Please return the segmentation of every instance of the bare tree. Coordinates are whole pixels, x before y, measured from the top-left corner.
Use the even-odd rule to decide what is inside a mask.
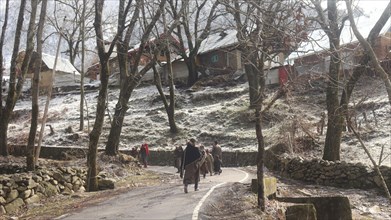
[[[39,106],[38,102],[39,88],[39,75],[41,70],[42,58],[42,42],[43,28],[45,23],[47,3],[47,0],[42,0],[41,5],[40,17],[39,20],[36,37],[37,41],[37,48],[36,52],[37,56],[34,65],[34,73],[32,83],[32,113],[31,124],[28,141],[27,146],[27,154],[26,158],[27,162],[27,170],[34,170],[36,165],[34,156],[38,156],[34,154],[35,150],[35,141],[38,123]]]
[[[346,15],[341,15],[341,11],[337,7],[337,0],[327,0],[327,18],[325,15],[325,11],[321,5],[321,1],[317,0],[311,0],[314,7],[317,12],[317,18],[315,19],[329,38],[329,46],[328,53],[330,56],[330,63],[328,75],[328,82],[326,98],[328,117],[326,139],[324,148],[323,159],[328,160],[335,161],[340,159],[340,151],[341,139],[344,126],[344,117],[349,118],[348,113],[348,107],[349,101],[356,83],[368,66],[369,58],[368,54],[362,57],[359,63],[358,67],[354,68],[353,72],[345,86],[339,78],[341,64],[342,60],[341,56],[340,37],[342,31],[344,27],[344,23],[350,18]],[[368,40],[372,47],[375,45],[375,41],[391,14],[391,5],[389,4],[373,28],[368,36]],[[342,89],[342,94],[340,98],[338,97]]]
[[[6,1],[5,9],[4,18],[1,35],[0,38],[0,76],[1,84],[3,84],[3,77],[5,68],[3,65],[4,60],[3,57],[3,49],[6,32],[8,23],[9,9],[9,0]],[[1,89],[0,92],[0,103],[3,103],[3,89]],[[0,118],[2,114],[2,109],[0,109]],[[0,104],[0,107],[2,107],[2,104]]]
[[[80,120],[79,129],[81,132],[84,128],[84,106],[85,102],[84,97],[84,78],[85,70],[86,42],[95,37],[93,27],[94,5],[93,0],[56,0],[54,3],[54,11],[53,16],[48,16],[48,24],[58,32],[61,30],[62,38],[66,41],[67,48],[65,52],[69,57],[70,62],[79,70],[81,70],[80,87]],[[81,68],[76,67],[76,59],[81,56]],[[107,16],[106,21],[111,20],[111,16]],[[60,18],[66,16],[66,20],[58,19]],[[50,37],[54,32],[46,37]]]
[[[102,23],[102,13],[104,5],[105,0],[95,0],[95,19],[94,24],[96,36],[96,40],[98,52],[100,67],[100,80],[101,84],[98,97],[95,122],[92,130],[89,136],[89,151],[87,161],[88,170],[87,177],[87,191],[95,191],[99,190],[98,186],[96,156],[97,158],[97,149],[100,135],[101,135],[104,120],[104,116],[106,107],[106,100],[108,89],[108,83],[109,69],[108,62],[111,55],[116,44],[118,37],[122,35],[125,29],[125,26],[119,23],[117,33],[112,42],[107,52],[105,50],[104,37]],[[121,15],[120,19],[126,19],[128,13],[130,9],[130,6],[125,8],[125,0],[120,0],[119,16]],[[130,0],[129,5],[131,4],[132,0]]]
[[[354,33],[358,40],[359,40],[360,44],[364,49],[368,55],[371,63],[374,68],[376,73],[381,77],[385,85],[389,100],[390,106],[391,104],[391,83],[389,77],[387,73],[381,66],[372,47],[368,41],[362,36],[357,27],[354,19],[352,9],[352,5],[351,7],[352,1],[350,0],[345,0],[346,2],[346,7],[347,5],[349,19]],[[388,4],[391,5],[391,2]]]
[[[56,30],[52,33],[59,33],[61,28],[62,36],[67,45],[67,49],[65,53],[69,56],[70,61],[74,66],[77,57],[82,51],[80,48],[83,41],[94,38],[93,20],[94,12],[94,5],[93,0],[55,0],[53,15],[47,17],[48,23],[51,26]],[[64,17],[68,17],[64,20],[62,18]],[[84,28],[82,27],[84,22]]]
[[[179,40],[182,48],[181,54],[188,68],[189,73],[187,85],[190,86],[194,84],[198,79],[198,74],[199,70],[196,63],[196,58],[202,41],[207,38],[211,30],[211,24],[218,16],[216,10],[219,4],[219,0],[196,0],[192,1],[188,0],[169,0],[171,11],[168,13],[171,13],[174,19],[181,19],[181,25],[177,27],[177,29],[175,33]],[[185,7],[185,13],[179,13],[180,7]]]
[[[83,3],[81,17],[80,16],[81,21],[81,26],[80,33],[82,41],[81,64],[80,94],[80,118],[79,131],[83,131],[84,127],[84,109],[85,95],[84,86],[85,70],[85,66],[86,46],[86,20],[86,16],[87,0],[83,0],[82,5]]]
[[[264,63],[272,58],[276,54],[281,52],[288,53],[295,47],[300,39],[292,39],[291,37],[287,40],[289,36],[300,36],[299,32],[303,29],[298,27],[299,21],[302,17],[293,15],[300,12],[302,5],[295,1],[264,1],[258,0],[256,1],[224,1],[225,6],[232,15],[234,19],[237,32],[238,48],[241,53],[241,57],[244,63],[244,68],[248,79],[250,90],[250,100],[251,104],[255,109],[255,121],[256,137],[258,145],[257,167],[258,191],[258,205],[264,212],[265,208],[264,188],[263,184],[264,170],[263,172],[265,140],[262,131],[262,110],[264,98],[265,86],[265,80]]]
[[[154,82],[156,86],[160,96],[163,102],[168,118],[170,128],[170,132],[175,135],[178,131],[178,128],[176,124],[175,117],[175,92],[174,79],[172,65],[172,58],[171,53],[177,51],[172,51],[172,48],[180,49],[172,42],[171,37],[167,37],[163,43],[165,45],[162,51],[165,51],[166,65],[165,71],[167,75],[169,87],[169,100],[167,100],[166,95],[163,90],[162,83],[162,78],[160,73],[155,66],[153,67],[154,75]],[[169,36],[169,28],[167,22],[166,13],[163,13],[162,18],[162,22],[164,29],[165,36]],[[183,4],[180,11],[179,9],[179,14],[184,13],[185,8]],[[171,24],[171,29],[175,29],[176,21],[174,20],[172,26]]]
[[[22,89],[24,76],[20,72],[17,67],[17,59],[20,45],[22,28],[23,27],[25,8],[26,4],[26,0],[21,0],[19,10],[14,39],[14,43],[11,60],[10,75],[10,80],[8,94],[6,100],[5,106],[3,106],[3,101],[0,105],[1,106],[0,113],[0,151],[1,155],[6,156],[9,154],[7,144],[7,134],[10,117],[14,108],[16,102],[20,93],[17,89]]]
[[[162,0],[156,4],[157,8],[147,6],[145,1],[141,1],[141,20],[139,21],[141,30],[142,30],[140,46],[136,52],[132,55],[131,60],[130,71],[126,68],[120,69],[121,73],[120,92],[119,98],[115,108],[113,119],[106,146],[106,153],[109,155],[115,155],[118,151],[119,140],[126,111],[128,110],[128,102],[133,91],[140,82],[143,75],[155,65],[155,56],[150,56],[151,61],[139,71],[139,66],[142,56],[148,54],[153,54],[157,52],[156,47],[150,45],[150,35],[157,21],[160,17],[164,7],[166,0]],[[127,33],[131,33],[133,30],[128,29]],[[131,24],[128,28],[134,28]],[[144,51],[149,48],[151,51]],[[119,56],[124,53],[118,53]],[[127,49],[125,54],[128,54]]]

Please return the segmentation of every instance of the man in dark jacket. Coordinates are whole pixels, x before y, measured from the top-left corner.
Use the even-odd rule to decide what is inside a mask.
[[[184,192],[188,194],[188,189],[187,191],[188,184],[195,184],[195,191],[198,191],[198,183],[200,179],[200,165],[203,161],[199,150],[195,145],[196,140],[192,138],[187,144],[187,146],[185,150],[184,151],[182,163],[181,177],[183,177],[184,188]],[[184,176],[183,174],[184,171]]]

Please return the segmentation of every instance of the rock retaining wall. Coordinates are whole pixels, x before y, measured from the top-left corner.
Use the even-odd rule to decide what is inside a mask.
[[[0,216],[9,213],[13,213],[15,212],[25,205],[39,202],[43,197],[50,197],[59,194],[69,195],[76,191],[83,191],[85,182],[86,172],[85,168],[72,168],[68,167],[60,168],[52,168],[38,169],[33,172],[26,172],[20,173],[24,168],[8,165],[4,167],[0,167],[0,170],[15,174],[4,174],[0,175]]]
[[[290,157],[287,153],[279,154],[274,151],[276,149],[268,149],[265,154],[265,165],[268,169],[276,171],[281,175],[290,178],[317,184],[322,185],[335,186],[343,188],[354,188],[365,189],[378,188],[382,189],[381,181],[374,169],[363,164],[359,163],[355,164],[338,161],[336,162],[327,161],[320,159],[305,160],[305,159],[298,157]],[[389,188],[391,187],[391,168],[389,167],[381,166],[380,169]]]
[[[52,159],[63,160],[75,158],[83,158],[87,156],[88,150],[87,148],[81,148],[51,147],[41,147],[40,158],[47,158]],[[251,166],[256,165],[257,152],[223,152],[223,166],[227,167],[244,166]],[[174,156],[173,151],[157,151],[150,148],[149,165],[174,166]],[[25,146],[21,146],[13,145],[11,147],[13,155],[18,156],[24,156]],[[123,153],[130,155],[130,150],[119,150]],[[99,151],[103,151],[105,149],[98,149]]]
[[[265,153],[265,166],[269,169],[274,171],[286,177],[307,182],[323,185],[336,186],[346,188],[358,188],[362,189],[377,188],[381,188],[381,182],[375,171],[371,168],[363,164],[354,164],[343,162],[332,162],[319,159],[305,160],[299,157],[292,157],[285,152],[289,152],[288,148],[281,144],[269,148]],[[223,152],[223,166],[227,167],[244,166],[252,166],[256,165],[257,152]],[[43,147],[41,151],[41,157],[55,159],[65,159],[68,157],[85,157],[88,150],[85,148],[70,148],[48,147]],[[173,151],[156,151],[150,150],[149,165],[173,166]],[[391,167],[380,167],[389,188],[391,188]],[[130,154],[130,150],[122,150],[123,153]],[[23,150],[18,151],[23,152]]]

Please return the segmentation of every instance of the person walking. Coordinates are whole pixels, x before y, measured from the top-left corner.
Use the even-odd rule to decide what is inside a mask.
[[[176,148],[175,146],[174,155],[174,167],[177,168],[177,173],[180,173],[182,160],[183,154],[183,150],[182,146],[177,146]]]
[[[203,177],[204,178],[205,178],[207,173],[208,173],[208,170],[206,158],[206,151],[204,146],[202,144],[199,148],[202,156],[203,157],[205,158],[204,162],[201,164],[200,169],[200,173]]]
[[[216,140],[215,140],[213,144],[212,150],[212,154],[214,161],[214,168],[215,174],[219,174],[223,171],[221,169],[222,159],[222,150],[220,146]]]
[[[203,162],[202,155],[200,151],[195,145],[196,140],[192,137],[187,144],[187,145],[184,151],[181,169],[180,177],[183,178],[184,190],[185,193],[188,193],[188,185],[190,184],[194,184],[194,187],[195,191],[198,191],[198,185],[200,178],[200,166]]]
[[[147,143],[143,143],[141,146],[140,150],[139,154],[140,152],[140,157],[141,161],[144,166],[144,168],[147,168],[148,160],[149,152],[148,145]]]
[[[206,149],[206,157],[205,162],[206,160],[206,166],[207,170],[210,174],[211,177],[213,175],[213,171],[214,161],[213,156],[210,154],[209,149]]]

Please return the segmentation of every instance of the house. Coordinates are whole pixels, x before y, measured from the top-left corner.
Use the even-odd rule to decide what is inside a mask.
[[[325,49],[323,50],[296,57],[294,60],[294,65],[299,74],[312,73],[327,73],[329,69],[330,59],[330,55],[329,50]],[[364,53],[363,49],[358,41],[352,42],[341,45],[341,57],[342,61],[341,70],[344,72],[348,72],[353,71],[354,68],[359,62]],[[373,48],[376,55],[380,62],[384,62],[387,63],[387,60],[390,60],[391,40],[391,32],[387,32],[380,35],[376,40],[375,47]]]
[[[197,65],[208,74],[225,74],[238,72],[244,72],[244,68],[243,61],[241,57],[241,52],[238,48],[237,30],[224,30],[224,31],[210,35],[201,43],[197,57]],[[278,53],[272,57],[272,59],[265,62],[264,67],[266,75],[266,84],[278,84],[280,81],[279,76],[279,72],[287,68],[283,65],[285,57],[283,53]]]
[[[289,58],[291,64],[293,64],[299,75],[302,74],[309,74],[314,73],[318,74],[327,73],[329,70],[330,59],[329,46],[329,40],[323,30],[314,30],[309,37],[312,41],[302,42],[296,53],[291,54]],[[362,56],[364,51],[360,44],[354,35],[349,25],[346,24],[340,35],[340,53],[342,61],[341,69],[343,73],[350,73],[358,63]],[[391,48],[391,23],[389,20],[376,40],[374,51],[378,59],[385,67],[389,66],[391,56],[390,52]],[[371,9],[367,9],[366,15],[358,16],[356,23],[360,32],[365,38],[369,33],[376,23],[379,17],[382,13],[385,5],[389,3],[382,3]]]
[[[139,64],[139,71],[144,66],[150,62],[152,58],[150,52],[156,48],[161,46],[163,48],[163,43],[166,43],[165,40],[169,40],[170,46],[171,56],[176,57],[180,48],[178,40],[171,35],[162,34],[157,38],[152,38],[145,44],[144,48],[144,52],[141,57]],[[96,63],[89,67],[87,71],[86,76],[94,80],[99,80],[100,64]],[[134,64],[135,60],[134,60],[137,53],[141,47],[140,43],[133,46],[128,51],[128,62],[129,68]],[[112,56],[109,60],[109,65],[110,75],[115,73],[119,73],[118,56]],[[162,49],[157,57],[157,62],[167,62],[165,54],[166,50]],[[145,81],[153,80],[153,75],[152,71],[149,71],[142,80]]]
[[[176,57],[171,63],[173,73],[173,77],[175,82],[186,82],[188,77],[188,68],[186,64],[182,58],[180,57]],[[161,77],[163,82],[167,84],[168,84],[168,79],[169,67],[168,63],[164,63],[162,66],[162,70]]]
[[[69,60],[59,57],[58,56],[56,67],[55,77],[53,87],[55,88],[71,86],[79,85],[81,76],[77,69],[71,64]],[[39,87],[42,88],[47,88],[51,85],[52,79],[53,69],[56,57],[48,54],[42,53],[42,60],[40,76]],[[34,67],[37,57],[37,53],[33,52],[28,72],[26,76],[27,79],[32,79],[35,67]],[[25,53],[24,51],[19,53],[19,57],[23,57]],[[21,61],[18,65],[19,66],[21,65]]]

